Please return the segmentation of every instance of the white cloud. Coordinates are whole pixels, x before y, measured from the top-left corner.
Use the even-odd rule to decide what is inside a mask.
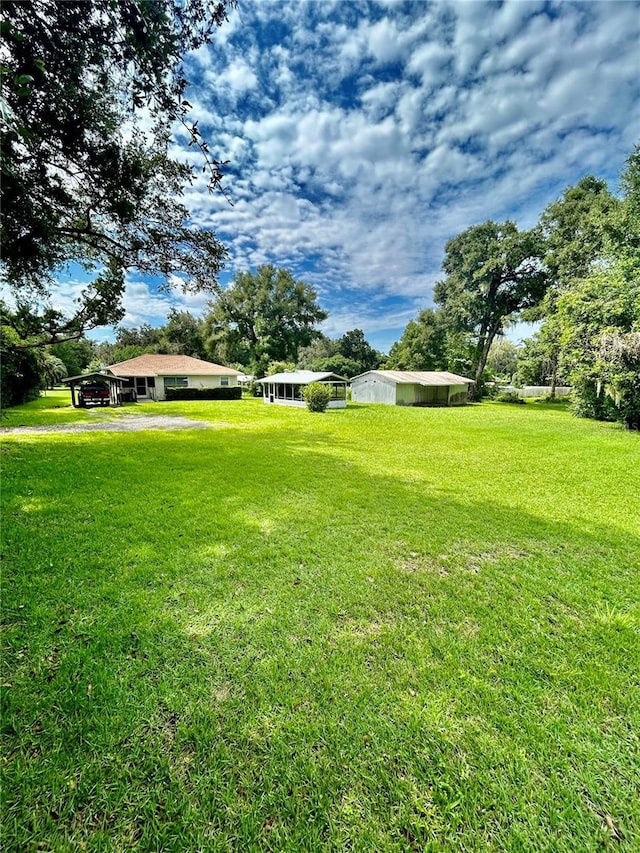
[[[373,4],[319,2],[242,3],[211,45],[189,58],[190,77],[200,84],[188,94],[216,158],[232,160],[227,186],[235,206],[208,192],[201,176],[184,196],[197,226],[213,228],[231,249],[230,273],[266,262],[292,267],[297,275],[315,285],[332,313],[326,328],[368,328],[374,333],[404,325],[409,314],[430,303],[447,239],[472,224],[489,219],[515,218],[524,228],[534,224],[544,206],[588,171],[615,183],[616,173],[640,135],[640,26],[637,3],[448,2],[428,4]],[[133,282],[127,293],[127,314],[134,326],[140,317],[163,318],[171,300]]]
[[[212,81],[217,85],[228,85],[234,93],[243,93],[251,89],[255,89],[258,83],[258,79],[255,73],[246,62],[238,58],[232,61],[229,67]]]

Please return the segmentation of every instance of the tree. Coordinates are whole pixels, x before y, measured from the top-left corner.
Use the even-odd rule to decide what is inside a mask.
[[[363,372],[359,363],[342,355],[338,354],[330,357],[317,359],[309,365],[309,369],[318,372],[330,372],[348,378],[358,375]]]
[[[495,337],[503,331],[505,321],[522,311],[540,303],[548,287],[548,277],[542,265],[544,245],[538,230],[519,232],[515,224],[510,221],[500,224],[489,221],[483,224],[471,227],[447,243],[442,267],[448,277],[436,284],[434,294],[436,303],[442,306],[444,318],[452,332],[467,334],[473,346],[473,378],[476,382],[474,393],[477,398],[482,394],[482,376],[489,351]]]
[[[605,181],[589,175],[581,179],[576,185],[565,190],[561,198],[549,205],[540,217],[540,228],[546,244],[544,258],[550,279],[550,296],[569,287],[573,281],[582,279],[589,274],[597,260],[602,257],[607,243],[608,223],[619,202],[610,192]]]
[[[41,367],[38,351],[20,349],[20,340],[15,330],[5,323],[6,313],[3,309],[0,325],[0,406],[4,409],[35,399],[38,395],[41,384]]]
[[[47,388],[51,388],[68,375],[64,362],[49,351],[41,352],[40,365],[41,381],[41,387]]]
[[[357,364],[360,368],[355,372],[360,373],[377,368],[382,360],[382,354],[372,348],[365,338],[362,330],[358,329],[354,329],[345,333],[340,340],[339,347],[339,354]]]
[[[632,414],[625,398],[624,407],[617,407],[615,400],[617,392],[634,387],[630,374],[623,380],[615,375],[620,371],[627,373],[636,369],[636,384],[640,384],[640,374],[633,358],[633,337],[629,338],[629,359],[625,347],[615,346],[614,341],[626,341],[629,334],[640,331],[640,279],[630,283],[626,278],[620,264],[613,263],[575,285],[558,299],[557,314],[561,329],[562,364],[574,389],[576,414],[599,419],[625,419]],[[605,393],[612,388],[613,394]],[[635,399],[632,392],[629,399]]]
[[[229,288],[220,292],[210,304],[210,310],[205,318],[206,338],[205,345],[209,354],[214,358],[240,363],[249,368],[252,373],[262,376],[269,362],[276,360],[297,362],[299,348],[309,346],[319,333],[315,325],[329,316],[319,306],[315,290],[301,281],[296,281],[290,271],[263,264],[255,273],[248,272],[238,273]]]
[[[588,275],[602,258],[608,244],[612,215],[620,204],[602,180],[588,174],[575,185],[565,190],[562,197],[548,205],[540,218],[540,230],[545,242],[544,261],[549,278],[549,286],[543,300],[524,316],[531,320],[543,320],[543,325],[529,348],[527,356],[533,358],[519,370],[523,377],[532,371],[536,359],[541,360],[540,369],[544,377],[540,384],[551,382],[551,396],[555,398],[555,389],[561,362],[561,328],[556,316],[557,300],[561,294]]]
[[[598,359],[601,376],[601,387],[612,401],[616,419],[624,423],[630,429],[640,430],[640,330],[626,334],[618,332],[604,334],[600,337]]]
[[[269,376],[281,373],[292,372],[295,370],[295,364],[291,362],[274,360],[269,363],[266,369],[266,375]]]
[[[387,361],[387,368],[401,370],[414,370],[419,371],[442,370],[447,366],[446,343],[446,330],[441,313],[428,308],[419,313],[417,319],[409,322],[400,340],[392,345]]]
[[[543,304],[544,320],[538,336],[538,346],[551,364],[564,373],[574,388],[574,410],[577,414],[602,419],[617,419],[631,425],[637,417],[637,387],[640,383],[640,372],[635,353],[635,335],[640,329],[640,147],[636,146],[627,160],[621,179],[622,199],[613,198],[602,182],[590,177],[583,180],[547,209],[542,218],[549,246],[547,261],[554,277],[552,285]]]
[[[518,347],[513,343],[506,339],[501,338],[494,340],[487,358],[487,368],[495,375],[506,379],[510,381],[516,372],[518,364]]]
[[[168,322],[160,331],[161,349],[168,352],[187,355],[197,358],[205,358],[205,352],[203,334],[203,324],[187,311],[180,311],[171,307],[168,317]]]
[[[301,369],[315,369],[310,366],[319,360],[326,359],[339,354],[340,350],[340,339],[333,339],[326,336],[319,332],[317,338],[308,346],[300,347],[298,353],[298,360],[297,367]]]
[[[114,345],[118,348],[136,347],[147,352],[158,352],[161,341],[162,333],[161,329],[152,327],[149,323],[144,323],[137,327],[133,327],[129,328],[121,326],[116,327],[115,332],[116,341]]]
[[[51,346],[50,350],[51,354],[59,358],[64,364],[67,371],[67,376],[76,376],[83,373],[95,355],[93,343],[85,338],[81,338],[77,341],[73,340]]]
[[[167,287],[179,274],[186,289],[215,288],[217,275],[224,262],[225,250],[212,233],[192,229],[180,197],[184,187],[195,177],[192,167],[169,156],[173,123],[180,122],[192,145],[200,148],[212,190],[220,186],[222,165],[211,158],[195,124],[189,121],[190,105],[184,96],[188,85],[181,60],[186,52],[209,41],[233,0],[191,0],[186,4],[176,0],[72,0],[62,3],[4,1],[2,35],[3,92],[1,132],[2,160],[2,265],[17,306],[11,321],[23,347],[77,339],[83,331],[121,320],[125,270],[134,268],[161,276]],[[61,269],[75,262],[94,278],[85,288],[76,311],[68,317],[51,305]],[[152,129],[144,131],[138,115],[152,118]]]
[[[541,328],[533,337],[526,340],[518,354],[517,369],[518,380],[523,384],[536,385],[551,384],[550,397],[555,397],[556,384],[564,379],[560,362],[562,329],[556,314],[547,318]]]

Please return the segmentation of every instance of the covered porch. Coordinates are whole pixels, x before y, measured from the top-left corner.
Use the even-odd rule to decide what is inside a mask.
[[[280,373],[257,380],[262,386],[264,403],[275,404],[304,408],[306,404],[303,395],[303,389],[311,383],[316,382],[329,386],[332,390],[332,397],[328,404],[327,408],[345,408],[347,395],[347,379],[336,374],[300,370],[300,371]]]

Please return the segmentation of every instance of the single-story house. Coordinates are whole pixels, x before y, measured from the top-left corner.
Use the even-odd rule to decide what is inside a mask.
[[[262,385],[264,402],[298,407],[305,407],[306,404],[302,395],[302,391],[305,386],[315,382],[328,385],[332,388],[333,397],[328,404],[328,408],[346,408],[347,379],[332,372],[317,372],[306,370],[299,370],[290,372],[279,373],[257,380]]]
[[[147,354],[106,367],[105,371],[124,380],[124,391],[133,390],[138,401],[160,401],[166,399],[166,389],[180,387],[200,389],[237,386],[238,370],[185,355]]]
[[[351,379],[351,399],[355,402],[413,406],[448,406],[465,404],[467,400],[469,387],[473,380],[448,372],[377,370],[372,370]]]

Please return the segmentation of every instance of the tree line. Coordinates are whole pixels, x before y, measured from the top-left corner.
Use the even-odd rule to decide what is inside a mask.
[[[475,379],[474,393],[480,399],[492,374],[508,372],[526,383],[556,385],[561,381],[574,387],[574,411],[583,416],[619,421],[637,428],[640,424],[640,146],[636,146],[627,159],[620,181],[620,195],[614,195],[604,180],[587,175],[543,211],[535,228],[521,232],[513,222],[476,224],[446,243],[442,268],[446,276],[435,285],[434,307],[423,310],[391,348],[387,362],[388,368],[417,370],[448,369]],[[502,337],[510,324],[518,320],[537,321],[539,330],[518,350]]]
[[[295,280],[291,271],[264,264],[254,273],[240,272],[228,288],[211,301],[203,317],[199,318],[189,312],[171,308],[165,325],[155,327],[145,323],[135,329],[116,325],[114,343],[98,343],[83,337],[41,347],[16,348],[2,365],[2,391],[6,406],[35,397],[41,388],[48,387],[61,379],[131,359],[141,355],[159,353],[191,356],[232,366],[257,378],[283,370],[299,368],[334,373],[349,377],[384,364],[384,356],[370,345],[360,329],[349,330],[342,337],[333,339],[321,333],[317,325],[329,315],[319,305],[315,290],[304,282]],[[17,340],[15,330],[11,328],[12,312],[3,306],[3,341]]]
[[[3,279],[11,294],[11,309],[3,305],[1,323],[2,405],[11,405],[70,368],[72,374],[92,346],[83,336],[87,331],[122,321],[125,272],[133,270],[158,278],[161,287],[211,293],[211,306],[202,323],[184,312],[172,312],[162,330],[117,331],[116,350],[188,351],[263,373],[274,363],[318,365],[348,375],[384,363],[356,329],[336,341],[322,338],[316,325],[326,318],[314,291],[287,271],[270,266],[237,275],[231,287],[223,290],[218,282],[228,251],[211,231],[195,228],[183,203],[184,190],[204,172],[211,192],[222,192],[224,162],[213,156],[191,113],[184,59],[189,52],[211,42],[235,0],[145,0],[71,0],[62,4],[4,0],[1,26],[3,87],[0,104],[2,222],[0,251]],[[517,319],[536,320],[541,326],[517,358],[554,384],[561,378],[575,386],[577,413],[636,424],[640,421],[640,151],[636,147],[627,160],[618,197],[601,180],[588,175],[544,211],[536,227],[522,232],[513,222],[476,224],[447,242],[442,267],[445,277],[435,285],[433,308],[425,308],[392,348],[385,366],[400,369],[447,369],[472,377],[476,396],[482,396],[489,360],[508,324]],[[60,277],[77,266],[90,278],[70,312],[53,307]],[[200,156],[188,162],[172,153],[178,132]]]

